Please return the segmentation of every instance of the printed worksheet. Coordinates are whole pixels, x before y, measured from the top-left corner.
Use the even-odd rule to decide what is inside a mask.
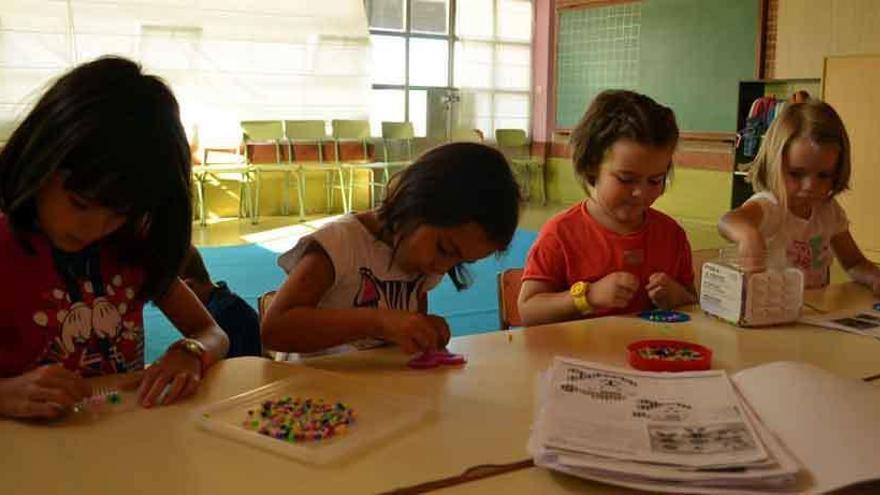
[[[699,467],[741,466],[766,461],[768,456],[763,445],[744,412],[744,407],[725,372],[718,370],[682,373],[652,373],[606,367],[566,358],[556,358],[548,373],[549,389],[541,435],[543,444],[549,447],[625,460]]]
[[[869,308],[861,311],[848,311],[827,313],[819,315],[812,315],[804,316],[798,321],[808,324],[876,338],[880,338],[880,313]]]

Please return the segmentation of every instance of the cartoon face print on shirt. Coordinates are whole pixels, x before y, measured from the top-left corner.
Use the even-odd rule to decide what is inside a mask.
[[[370,268],[360,267],[360,286],[353,302],[353,307],[365,307],[407,310],[417,307],[419,291],[424,281],[424,276],[420,276],[414,280],[408,281],[395,280],[389,281],[382,280],[375,276]]]
[[[790,242],[787,248],[787,257],[789,261],[793,266],[802,270],[805,275],[805,287],[821,287],[827,283],[829,262],[828,258],[831,254],[828,244],[820,234],[809,239],[807,242],[796,240]]]
[[[63,363],[68,369],[77,370],[84,376],[123,372],[143,367],[143,328],[136,305],[134,288],[126,286],[122,276],[118,274],[111,278],[111,283],[105,285],[102,295],[97,295],[91,281],[81,281],[81,300],[71,302],[71,295],[62,288],[54,288],[44,297],[46,309],[37,310],[33,315],[34,324],[45,330],[50,343],[40,360],[41,364],[54,363]]]

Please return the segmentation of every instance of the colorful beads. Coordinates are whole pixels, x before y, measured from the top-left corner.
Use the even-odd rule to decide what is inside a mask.
[[[640,317],[648,321],[669,323],[682,322],[690,321],[690,316],[685,313],[675,311],[659,310],[653,310],[651,311],[645,311],[639,314]]]
[[[699,351],[687,348],[659,346],[657,347],[645,347],[638,349],[638,354],[641,358],[668,361],[694,361],[703,359],[703,355]]]
[[[293,443],[324,440],[346,432],[354,420],[354,410],[340,402],[334,404],[326,403],[321,399],[297,398],[285,397],[277,401],[269,400],[263,402],[260,408],[248,410],[242,425],[246,429],[255,431],[263,435]]]

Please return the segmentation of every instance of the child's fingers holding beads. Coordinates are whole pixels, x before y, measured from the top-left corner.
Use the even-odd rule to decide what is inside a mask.
[[[646,285],[646,290],[650,293],[660,288],[668,286],[670,281],[670,277],[666,273],[660,272],[655,272],[650,275],[648,281]]]
[[[63,409],[68,409],[74,406],[81,398],[77,398],[70,391],[63,387],[59,387],[38,385],[33,385],[29,390],[27,394],[27,399],[32,402],[49,403],[54,404]]]
[[[64,407],[58,404],[50,402],[42,402],[30,401],[23,404],[20,415],[16,415],[19,417],[54,419],[63,415],[69,411],[69,407]]]
[[[629,290],[633,293],[637,291],[640,285],[638,277],[628,272],[618,272],[618,278],[617,276],[618,285]]]
[[[49,365],[34,370],[36,377],[35,383],[43,387],[62,390],[71,397],[74,403],[91,395],[92,391],[89,385],[83,378],[76,374],[59,365]]]
[[[444,318],[434,315],[425,315],[433,325],[437,336],[437,348],[444,347],[448,342],[450,340],[451,334],[448,324]]]

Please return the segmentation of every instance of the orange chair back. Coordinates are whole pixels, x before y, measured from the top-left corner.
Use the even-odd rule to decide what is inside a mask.
[[[497,277],[497,288],[499,311],[499,320],[501,329],[504,330],[517,326],[522,326],[522,322],[518,308],[518,298],[522,281],[523,268],[515,268],[513,269],[507,269],[499,273]]]

